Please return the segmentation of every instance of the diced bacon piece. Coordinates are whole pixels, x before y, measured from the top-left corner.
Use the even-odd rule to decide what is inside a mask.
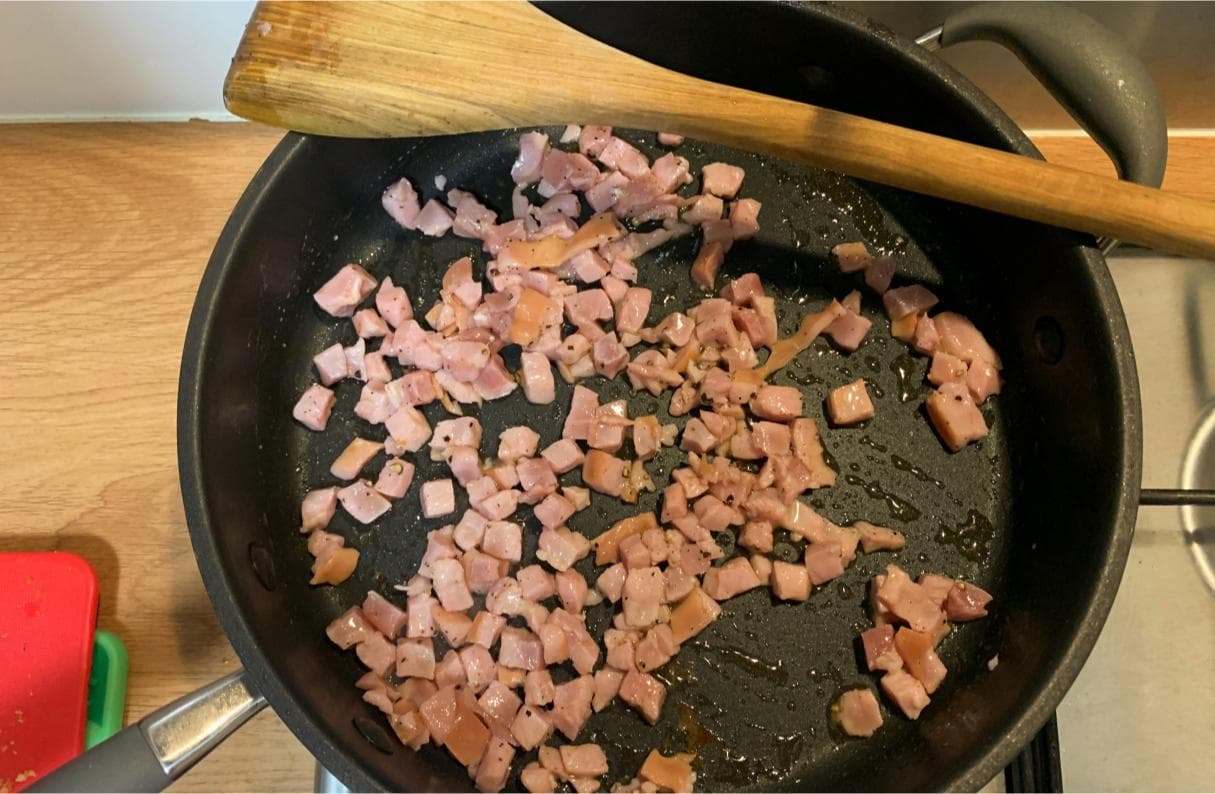
[[[346,318],[352,316],[356,307],[369,296],[376,286],[375,279],[363,268],[354,264],[347,264],[318,290],[313,295],[315,301],[321,308],[334,317]]]
[[[692,792],[696,777],[690,762],[696,757],[689,753],[676,753],[669,757],[661,755],[657,750],[651,750],[638,772],[638,776],[658,790],[677,792]],[[642,786],[641,791],[651,791]]]
[[[497,455],[500,460],[513,462],[521,458],[526,458],[534,456],[538,447],[540,438],[539,434],[531,428],[526,426],[515,426],[507,429],[500,434]]]
[[[729,219],[734,240],[753,238],[759,229],[758,215],[762,206],[760,202],[751,198],[746,198],[735,201],[731,204],[729,212]]]
[[[662,707],[666,697],[666,687],[657,679],[645,673],[634,670],[629,670],[622,681],[619,693],[620,698],[634,708],[651,724],[655,724],[661,714]]]
[[[921,682],[908,673],[902,670],[885,673],[881,680],[881,687],[888,697],[895,702],[908,718],[913,720],[918,719],[922,711],[929,703],[930,699]]]
[[[860,534],[860,541],[863,552],[868,553],[881,550],[897,550],[903,548],[906,543],[905,537],[902,533],[883,527],[877,526],[865,521],[856,521],[853,525]]]
[[[303,394],[297,402],[292,411],[293,417],[307,428],[314,431],[323,431],[326,427],[336,399],[332,390],[317,384],[312,384]]]
[[[548,495],[538,504],[534,508],[534,514],[543,527],[549,527],[554,528],[563,525],[575,513],[574,506],[566,498],[554,493]]]
[[[363,388],[366,394],[368,386],[378,386],[381,391],[392,378],[391,370],[385,361],[383,354],[378,352],[364,354],[364,374],[369,385]],[[379,423],[390,414],[392,410],[384,411],[383,418],[371,422]]]
[[[895,271],[895,263],[893,258],[889,256],[879,256],[872,259],[865,268],[864,275],[865,283],[872,289],[880,294],[884,293],[888,290]]]
[[[988,432],[985,420],[972,399],[968,390],[964,383],[951,382],[941,385],[926,401],[926,408],[932,424],[948,448],[953,452],[957,452],[970,443],[986,437]]]
[[[478,451],[471,447],[452,446],[448,448],[448,464],[452,473],[460,484],[466,486],[472,482],[483,478]]]
[[[807,566],[777,561],[772,562],[772,572],[771,587],[774,595],[782,600],[803,601],[808,599],[810,595],[811,583]]]
[[[959,580],[952,585],[945,602],[945,609],[949,620],[963,622],[985,617],[987,613],[986,606],[992,599],[991,595],[976,585]]]
[[[395,638],[406,624],[407,620],[406,612],[390,602],[375,591],[368,591],[362,606],[362,614],[375,628],[390,639]]]
[[[870,737],[883,724],[878,702],[873,692],[868,688],[849,690],[841,695],[834,706],[833,711],[841,727],[848,735],[860,737]]]
[[[894,644],[906,668],[923,686],[926,693],[931,694],[937,689],[948,671],[933,650],[934,640],[932,635],[901,627],[894,636]]]
[[[711,494],[703,496],[694,503],[693,508],[700,525],[710,532],[718,532],[722,531],[732,524],[739,525],[743,523],[743,517],[739,512],[726,505],[718,498]]]
[[[487,345],[477,342],[462,341],[453,339],[445,343],[440,352],[443,369],[451,373],[452,377],[461,382],[471,382],[475,380],[482,370],[489,362],[490,350]]]
[[[742,306],[753,305],[755,299],[764,297],[764,291],[758,274],[751,272],[742,275],[728,283],[721,291],[721,296],[736,306]]]
[[[417,229],[427,236],[443,236],[452,227],[454,220],[454,213],[445,205],[435,199],[430,199],[422,208],[416,219]]]
[[[436,425],[429,445],[433,451],[441,453],[450,447],[463,446],[479,449],[481,438],[481,427],[479,421],[472,417],[461,417],[439,421]]]
[[[659,527],[653,512],[644,512],[618,521],[598,536],[593,541],[596,551],[596,565],[603,565],[617,561],[618,557],[618,552],[624,540],[630,537],[640,535],[644,532]]]
[[[471,383],[477,397],[487,400],[496,400],[511,394],[519,385],[505,368],[500,356],[492,355],[488,363]]]
[[[527,670],[539,670],[545,666],[543,649],[540,639],[533,633],[525,629],[512,628],[508,626],[502,630],[498,655],[498,662],[509,667]]]
[[[452,528],[448,527],[443,528],[427,533],[427,547],[419,565],[418,574],[423,577],[428,578],[434,574],[431,568],[432,563],[441,559],[454,559],[459,555],[452,539]]]
[[[543,710],[525,704],[517,713],[511,725],[511,732],[515,739],[525,751],[530,751],[542,745],[551,734],[553,726]]]
[[[939,350],[932,357],[932,361],[927,376],[928,381],[938,386],[952,382],[957,383],[965,381],[968,370],[965,362],[953,355]]]
[[[545,448],[541,453],[541,457],[546,461],[554,472],[558,474],[563,474],[576,468],[584,462],[585,456],[576,442],[571,439],[561,439]]]
[[[1001,389],[1001,378],[997,369],[987,361],[975,360],[969,365],[965,377],[965,383],[972,398],[978,406],[983,404],[990,395],[998,393]]]
[[[596,580],[596,588],[613,604],[619,601],[623,594],[624,586],[628,572],[622,563],[615,563],[607,568]]]
[[[793,387],[766,385],[760,387],[755,396],[750,402],[750,408],[758,417],[774,421],[786,422],[802,416],[802,396],[799,390]]]
[[[710,451],[715,448],[719,441],[708,429],[700,418],[693,418],[686,423],[681,440],[680,448],[689,451],[702,454]]]
[[[592,187],[600,176],[600,172],[588,158],[580,153],[571,153],[556,149],[550,149],[543,159],[541,166],[541,181],[537,191],[546,198],[570,190],[586,190]]]
[[[571,740],[575,740],[591,713],[591,702],[593,698],[594,688],[593,678],[589,675],[583,675],[556,687],[554,695],[554,703],[551,713],[551,720],[554,727]]]
[[[791,430],[787,425],[764,421],[754,422],[751,430],[753,443],[763,455],[769,457],[786,455],[790,454],[791,436]]]
[[[539,565],[534,564],[522,568],[517,571],[516,576],[520,586],[520,592],[523,598],[533,602],[543,601],[556,593],[555,584],[552,575],[548,573]]]
[[[406,290],[402,287],[394,284],[390,277],[386,277],[377,292],[375,300],[378,313],[391,326],[395,328],[413,317],[411,304]]]
[[[556,584],[556,596],[561,599],[561,608],[572,614],[581,613],[587,602],[587,582],[577,570],[569,569],[557,571],[555,578]]]
[[[738,557],[717,568],[711,568],[705,573],[702,583],[702,588],[706,594],[717,601],[723,601],[759,586],[761,582],[747,559]]]
[[[824,542],[810,543],[806,548],[804,560],[811,582],[815,585],[821,585],[843,574],[844,570],[841,545],[837,542]]]
[[[619,551],[620,557],[626,568],[630,570],[644,568],[651,566],[650,552],[639,535],[632,535],[621,541]]]
[[[695,328],[695,324],[689,316],[679,312],[673,312],[663,319],[657,327],[661,339],[674,347],[683,347],[691,341]]]
[[[612,139],[612,128],[608,126],[587,125],[582,127],[578,140],[579,151],[590,157],[597,157]]]
[[[543,706],[552,702],[555,692],[555,686],[550,673],[546,668],[527,672],[524,685],[525,701],[528,705]]]
[[[857,242],[840,243],[831,248],[831,253],[835,256],[841,272],[849,273],[864,269],[871,263],[872,257],[864,242]]]
[[[924,587],[910,580],[906,573],[896,566],[888,565],[884,579],[877,591],[877,597],[881,604],[895,616],[909,624],[913,630],[928,634],[933,633],[944,617],[940,607],[935,603]]]
[[[829,393],[827,400],[827,411],[833,424],[845,426],[857,424],[872,418],[874,414],[874,407],[867,391],[865,382],[862,377],[849,384],[836,388]]]
[[[461,613],[457,612],[450,613],[440,608],[437,600],[427,592],[409,596],[407,600],[407,607],[406,636],[412,638],[430,637],[434,635],[434,631],[436,619],[441,612],[445,620],[450,615],[458,616],[464,620],[465,628],[470,621]],[[443,626],[445,637],[449,631],[458,633],[460,628],[455,621],[448,620]]]
[[[520,483],[520,487],[524,489],[525,495],[522,500],[527,503],[537,503],[547,495],[556,491],[558,484],[555,472],[543,458],[521,458],[516,463],[516,470]]]
[[[668,625],[660,623],[650,628],[641,641],[635,645],[635,663],[638,670],[642,672],[650,672],[658,669],[667,663],[679,650],[679,646],[674,640],[672,632]]]
[[[478,766],[474,781],[479,792],[499,792],[504,788],[515,756],[515,749],[504,739],[495,736],[490,739]]]
[[[671,612],[670,625],[675,643],[683,644],[701,632],[720,615],[721,608],[717,601],[700,587],[695,587]]]
[[[420,498],[423,516],[427,518],[433,518],[450,514],[455,511],[455,497],[452,479],[443,479],[423,483],[420,492]]]
[[[725,198],[733,198],[741,186],[745,173],[742,168],[721,162],[715,162],[702,167],[702,188],[704,192]]]
[[[360,338],[354,345],[343,349],[347,359],[347,369],[349,376],[361,380],[366,380],[364,365],[364,358],[366,350],[366,344],[365,340]]]
[[[616,305],[615,313],[616,319],[616,328],[618,332],[636,332],[644,325],[649,311],[652,295],[651,290],[639,287],[629,287],[622,298]]]
[[[405,402],[413,406],[425,405],[434,401],[437,397],[434,380],[430,373],[423,371],[416,371],[405,374],[399,381]]]
[[[644,154],[622,139],[612,135],[594,156],[604,165],[613,170],[618,170],[631,179],[639,177],[648,172],[649,164]]]
[[[810,473],[811,488],[827,487],[835,484],[836,472],[828,466],[824,458],[824,452],[815,421],[810,419],[799,418],[792,421],[792,446],[794,454],[806,467]]]
[[[357,335],[362,338],[376,338],[391,334],[388,326],[375,309],[367,308],[355,312],[351,319]]]
[[[584,744],[582,745],[563,745],[559,749],[563,766],[567,774],[573,777],[598,777],[608,773],[608,762],[602,749],[597,744]]]
[[[894,626],[887,624],[866,630],[860,636],[867,669],[871,671],[881,670],[891,672],[901,669],[903,665],[902,659],[894,645]]]
[[[773,535],[773,524],[769,521],[760,520],[756,521],[747,521],[738,539],[739,544],[755,552],[768,553],[772,551],[774,542]]]
[[[550,665],[560,663],[570,658],[570,647],[569,638],[563,629],[553,621],[541,624],[537,628],[537,633],[541,641],[545,663]]]
[[[592,349],[592,360],[597,373],[607,378],[613,378],[621,372],[627,365],[629,361],[628,351],[618,340],[615,332],[609,332],[594,342]]]
[[[542,793],[550,794],[556,790],[557,778],[553,773],[536,762],[530,762],[520,771],[520,781],[525,790],[536,794]]]
[[[604,667],[594,673],[594,692],[592,702],[593,709],[596,713],[605,708],[617,695],[624,676],[624,672],[608,667]]]
[[[330,640],[340,648],[346,650],[366,640],[376,634],[376,630],[364,616],[361,609],[356,606],[349,609],[329,624],[326,629],[326,634]]]
[[[598,450],[592,449],[587,454],[582,470],[582,476],[584,484],[597,491],[612,496],[620,496],[623,488],[628,465],[626,461],[617,458],[608,453]]]
[[[587,440],[599,404],[597,394],[593,391],[581,386],[574,386],[570,409],[567,415],[563,430],[563,438],[579,440]]]
[[[688,503],[684,487],[677,482],[667,486],[663,494],[663,505],[661,518],[664,524],[676,519],[688,515]]]
[[[473,616],[473,622],[468,631],[468,641],[486,649],[493,647],[507,622],[503,615],[496,615],[483,609]]]
[[[396,660],[395,673],[400,678],[415,677],[426,679],[434,679],[436,663],[432,640],[428,638],[419,639],[403,639],[397,642],[396,649]]]
[[[598,322],[612,319],[613,315],[612,303],[607,292],[600,288],[581,291],[566,297],[564,301],[564,312],[568,320],[576,326],[588,326]]]
[[[849,311],[833,320],[824,332],[842,349],[851,352],[858,348],[872,326],[872,322],[855,311]]]
[[[408,179],[403,178],[388,187],[382,195],[381,203],[386,212],[401,226],[409,231],[417,228],[417,217],[420,211],[418,196]]]
[[[417,451],[432,437],[431,428],[424,415],[417,409],[410,405],[402,405],[396,412],[385,421],[385,427],[397,444],[406,451]]]
[[[588,284],[592,284],[598,282],[610,272],[610,265],[599,253],[593,250],[587,250],[569,259],[567,264],[579,281]]]
[[[558,571],[566,570],[589,551],[589,542],[583,537],[565,527],[553,528],[545,528],[541,531],[538,549],[536,554],[537,558],[547,563]]]
[[[939,334],[938,349],[956,356],[969,364],[977,361],[985,361],[997,370],[1002,368],[1001,360],[982,334],[967,317],[952,312],[942,312],[933,318],[934,323]]]
[[[431,563],[434,591],[444,609],[450,611],[464,611],[471,607],[473,602],[465,580],[465,573],[463,567],[459,561],[452,559],[440,559]]]
[[[913,347],[921,354],[930,356],[934,354],[940,338],[934,320],[925,313],[917,316],[916,326],[912,341]]]
[[[925,312],[934,306],[939,302],[938,297],[922,285],[913,284],[908,286],[887,290],[883,295],[883,303],[887,313],[891,320],[898,320],[916,314]]]
[[[321,383],[325,386],[330,386],[346,378],[348,374],[345,352],[341,344],[334,344],[312,358],[313,362],[317,370]]]
[[[358,476],[364,466],[377,454],[383,449],[383,444],[358,437],[355,437],[330,466],[330,473],[337,478],[344,480],[351,480]]]
[[[456,209],[452,229],[457,236],[479,240],[497,224],[497,214],[480,203],[473,194],[457,189],[452,189],[447,192],[448,203]]]
[[[375,490],[365,481],[360,480],[338,491],[337,498],[341,503],[346,512],[363,524],[370,524],[390,509],[391,503]]]
[[[519,562],[522,556],[522,527],[516,523],[494,520],[487,523],[480,546],[482,551],[500,559]]]
[[[605,177],[584,193],[584,198],[594,212],[605,212],[613,207],[629,183],[629,179],[624,175],[618,172],[611,172]]]
[[[724,261],[726,247],[722,242],[716,241],[711,242],[705,241],[700,247],[691,267],[691,277],[697,284],[706,289],[712,289],[719,269]]]
[[[467,767],[479,763],[488,747],[491,736],[488,729],[472,709],[457,700],[455,725],[444,741],[444,745],[447,749],[460,764]]]
[[[332,519],[336,511],[338,489],[335,485],[327,488],[312,490],[307,493],[301,503],[301,531],[305,533],[325,529]]]
[[[500,490],[512,489],[519,484],[517,473],[512,463],[503,463],[488,470],[487,474],[496,484]]]
[[[478,642],[460,649],[459,656],[469,690],[474,693],[480,693],[495,680],[496,670],[496,665],[488,649]]]
[[[355,647],[357,657],[362,664],[377,675],[382,676],[394,665],[396,657],[396,647],[378,632],[374,632]]]
[[[628,570],[623,590],[622,601],[625,619],[630,626],[637,628],[646,628],[658,621],[665,598],[665,581],[660,570],[656,566]]]
[[[496,495],[500,489],[496,481],[491,476],[482,476],[468,482],[465,486],[470,504],[475,509],[480,510],[482,503]],[[470,449],[466,447],[458,447],[452,449]]]
[[[721,198],[711,194],[705,194],[692,197],[685,201],[680,216],[684,223],[699,225],[709,221],[721,220],[724,209],[724,203]]]
[[[533,183],[539,180],[541,171],[541,165],[549,140],[547,135],[539,132],[528,132],[520,135],[519,142],[519,152],[510,170],[512,179],[515,183],[524,185]]]
[[[523,352],[521,356],[523,383],[523,389],[526,399],[533,404],[545,404],[553,402],[555,398],[555,385],[551,366],[548,358],[544,354],[533,352]]]

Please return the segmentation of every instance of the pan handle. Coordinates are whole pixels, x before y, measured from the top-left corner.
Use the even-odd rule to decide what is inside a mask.
[[[993,41],[1011,51],[1109,155],[1121,178],[1147,186],[1160,187],[1167,158],[1167,127],[1162,102],[1147,69],[1119,38],[1088,15],[1058,3],[989,2],[972,5],[949,16],[941,26],[916,40],[931,50],[973,40]]]
[[[244,670],[239,670],[188,694],[159,709],[36,782],[26,790],[33,792],[159,792],[183,774],[266,705],[264,697],[253,688]]]

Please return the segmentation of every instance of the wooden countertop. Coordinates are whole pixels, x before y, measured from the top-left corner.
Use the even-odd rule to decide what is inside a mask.
[[[178,366],[187,321],[199,279],[218,234],[236,200],[282,133],[255,125],[197,122],[180,124],[0,125],[0,362],[0,551],[63,549],[89,559],[101,582],[100,626],[120,634],[130,652],[128,722],[238,666],[205,593],[189,544],[179,492],[175,444],[175,415]],[[173,787],[181,791],[311,791],[314,760],[272,713],[266,710]],[[1166,187],[1207,201],[1215,200],[1215,138],[1174,138]],[[1101,173],[1113,173],[1096,146],[1083,137],[1049,137],[1037,140],[1048,159]]]

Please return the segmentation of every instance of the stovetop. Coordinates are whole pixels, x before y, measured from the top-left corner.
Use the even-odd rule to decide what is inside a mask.
[[[1057,712],[1065,790],[1207,790],[1215,779],[1215,718],[1215,684],[1215,582],[1204,580],[1201,558],[1209,575],[1215,554],[1215,508],[1141,507],[1126,571],[1106,625],[1088,661]],[[1215,362],[1215,263],[1139,252],[1115,253],[1109,263],[1127,318],[1136,355],[1143,406],[1143,485],[1150,488],[1215,487]],[[1205,453],[1190,441],[1205,428],[1208,440]],[[1181,527],[1187,521],[1197,531],[1187,536]]]

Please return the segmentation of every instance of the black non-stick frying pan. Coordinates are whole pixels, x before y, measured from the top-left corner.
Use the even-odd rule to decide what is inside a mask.
[[[921,411],[926,363],[895,340],[871,292],[864,301],[875,328],[861,350],[844,356],[820,340],[773,381],[800,387],[815,418],[827,389],[863,376],[874,394],[878,416],[862,428],[827,430],[824,442],[841,477],[808,500],[836,523],[865,518],[906,532],[907,550],[865,556],[804,604],[777,604],[761,589],[727,602],[722,617],[659,672],[671,689],[661,722],[652,728],[619,703],[591,719],[581,738],[607,748],[614,781],[631,778],[649,748],[697,751],[698,789],[976,789],[1006,764],[1051,714],[1093,645],[1112,600],[1128,549],[1139,488],[1140,406],[1127,328],[1109,275],[1092,239],[721,147],[691,142],[679,150],[695,167],[720,158],[747,168],[744,193],[764,202],[761,235],[729,252],[723,277],[756,270],[777,299],[783,334],[805,313],[857,286],[827,256],[832,244],[859,238],[896,255],[899,281],[928,283],[947,307],[972,316],[1004,358],[1007,388],[984,408],[992,435],[957,454],[946,453]],[[470,785],[465,772],[439,748],[404,749],[353,686],[361,667],[324,638],[325,624],[373,588],[386,595],[415,571],[428,532],[445,522],[421,518],[415,491],[369,528],[339,512],[331,527],[363,553],[354,576],[339,587],[309,587],[310,556],[298,531],[298,504],[305,490],[330,483],[327,466],[354,434],[377,435],[351,413],[359,386],[345,382],[329,430],[312,434],[291,421],[290,407],[314,377],[309,358],[335,341],[352,342],[350,325],[322,314],[310,293],[348,260],[406,286],[417,307],[431,304],[447,263],[468,253],[484,269],[478,245],[459,238],[425,239],[397,228],[378,205],[385,184],[406,175],[429,197],[437,173],[507,213],[518,130],[415,140],[343,140],[287,135],[255,177],[221,236],[200,288],[183,358],[178,431],[183,498],[199,565],[222,622],[247,671],[222,683],[210,728],[233,724],[258,704],[259,691],[323,764],[354,789],[457,790]],[[670,57],[692,71],[698,57],[710,76],[1036,157],[1034,147],[985,97],[939,61],[853,14],[831,7],[712,6],[684,16]],[[960,627],[940,650],[950,674],[921,720],[911,723],[886,708],[886,725],[870,740],[848,740],[832,729],[827,708],[843,688],[875,683],[858,668],[853,639],[866,626],[865,583],[888,563],[975,580],[996,596],[990,618]],[[111,745],[114,753],[130,753],[119,788],[155,787],[196,757],[177,707]],[[651,321],[702,296],[687,277],[695,243],[685,239],[640,260],[641,282],[656,292]],[[503,427],[528,423],[549,443],[559,437],[570,388],[560,384],[555,406],[532,406],[518,394],[480,409],[487,450]],[[598,495],[570,524],[591,537],[618,518],[656,505],[650,494],[635,508]],[[666,402],[598,378],[589,383],[605,399],[628,398],[631,415],[665,412]],[[764,54],[722,51],[716,45],[727,22],[740,40],[764,31]],[[612,39],[611,16],[593,9],[556,11]],[[634,52],[661,60],[658,32],[630,38]],[[84,780],[94,789],[112,785],[101,753]],[[666,6],[645,7],[638,30],[672,18]],[[420,456],[417,481],[447,476],[447,469]],[[538,525],[527,510],[526,554],[534,550]],[[652,133],[623,132],[653,156]],[[670,452],[653,467],[661,482],[675,460]],[[607,623],[606,607],[589,609],[593,630]],[[146,766],[148,741],[157,749],[160,765]],[[774,556],[797,554],[787,542]]]

